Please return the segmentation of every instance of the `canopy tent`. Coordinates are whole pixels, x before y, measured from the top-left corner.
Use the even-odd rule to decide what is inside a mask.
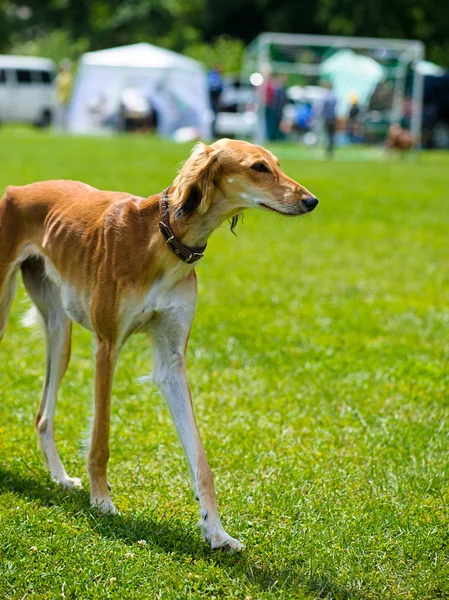
[[[88,133],[106,130],[117,120],[123,95],[128,90],[133,90],[148,100],[157,113],[158,132],[164,135],[171,135],[180,128],[191,127],[197,129],[200,137],[210,137],[210,108],[206,73],[202,65],[194,60],[174,52],[145,43],[131,45],[87,53],[82,56],[79,70],[69,111],[68,122],[69,130],[73,132]]]
[[[351,102],[355,97],[362,106],[367,104],[376,87],[384,79],[384,68],[372,58],[368,56],[357,54],[352,49],[344,49],[337,52],[327,59],[321,65],[321,74],[329,78],[332,83],[333,89],[337,98],[337,114],[342,117],[347,117],[350,108]]]
[[[242,78],[261,77],[260,87],[261,91],[258,96],[257,123],[255,130],[255,139],[262,142],[267,136],[266,117],[266,103],[263,91],[263,76],[268,73],[287,76],[290,84],[306,85],[319,83],[323,77],[323,63],[332,58],[329,53],[336,54],[344,49],[353,49],[357,55],[373,59],[382,70],[381,85],[392,87],[391,102],[387,109],[389,122],[399,122],[407,108],[406,95],[406,79],[411,76],[411,118],[410,127],[415,141],[421,138],[422,105],[424,77],[416,65],[424,59],[425,49],[421,41],[374,38],[275,33],[262,33],[246,48],[242,68]],[[358,93],[354,90],[353,98]],[[333,86],[335,90],[335,82],[333,78]]]
[[[425,76],[443,76],[446,72],[446,70],[440,66],[430,61],[424,60],[417,62],[416,68],[419,73]]]

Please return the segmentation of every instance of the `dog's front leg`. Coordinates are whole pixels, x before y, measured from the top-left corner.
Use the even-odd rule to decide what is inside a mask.
[[[194,414],[185,366],[185,352],[195,308],[195,297],[189,296],[189,301],[180,306],[165,310],[159,318],[155,330],[155,354],[154,379],[161,390],[167,402],[188,461],[196,493],[200,506],[202,535],[213,549],[225,546],[237,551],[242,547],[239,541],[229,536],[222,527],[217,507],[213,478],[199,434]]]
[[[88,470],[91,486],[90,499],[92,506],[97,507],[99,511],[105,514],[115,514],[117,511],[110,497],[107,475],[107,464],[109,457],[109,446],[110,412],[112,383],[114,371],[118,353],[115,345],[101,340],[98,346],[96,357],[95,390],[94,416],[90,449],[88,459]]]

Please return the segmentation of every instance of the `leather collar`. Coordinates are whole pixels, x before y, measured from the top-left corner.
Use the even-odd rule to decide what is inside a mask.
[[[159,227],[162,234],[166,241],[168,248],[182,261],[188,264],[191,264],[201,259],[207,246],[207,244],[201,247],[190,247],[183,244],[174,234],[170,226],[170,221],[168,195],[169,188],[166,188],[160,195],[159,201],[160,217]]]

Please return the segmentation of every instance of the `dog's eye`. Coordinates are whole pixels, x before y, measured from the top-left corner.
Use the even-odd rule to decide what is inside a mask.
[[[260,162],[253,164],[251,167],[252,170],[254,170],[258,172],[269,173],[270,171],[266,164],[262,163],[263,162]]]

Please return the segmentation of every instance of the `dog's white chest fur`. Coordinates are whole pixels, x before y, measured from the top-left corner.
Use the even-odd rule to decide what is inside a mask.
[[[189,299],[183,291],[183,287],[179,288],[175,285],[192,271],[193,267],[180,262],[169,273],[164,275],[164,278],[155,280],[149,290],[144,296],[138,297],[133,296],[132,294],[122,300],[120,312],[121,329],[125,339],[135,331],[152,330],[156,316],[161,313],[168,310],[172,310],[189,302]]]

